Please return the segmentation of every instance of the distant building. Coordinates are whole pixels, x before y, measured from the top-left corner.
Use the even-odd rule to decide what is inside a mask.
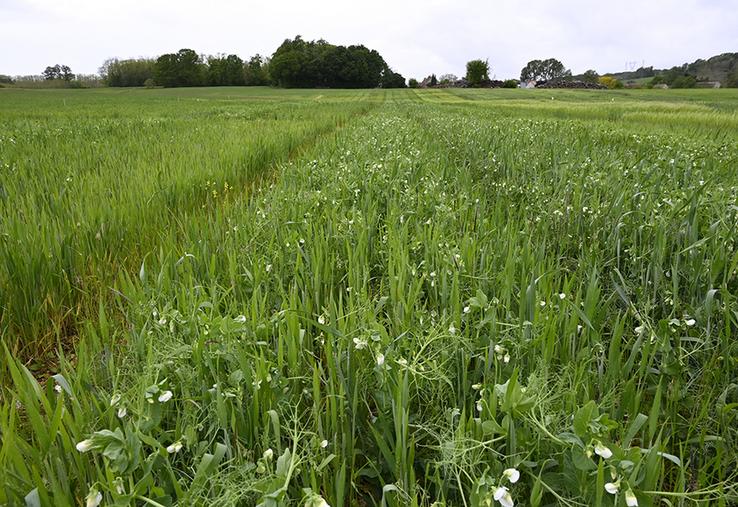
[[[518,84],[519,88],[528,89],[532,89],[536,88],[537,82],[536,80],[530,80],[526,81],[522,81]]]

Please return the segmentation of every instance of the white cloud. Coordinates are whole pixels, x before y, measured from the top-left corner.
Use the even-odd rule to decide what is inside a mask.
[[[409,77],[421,78],[433,72],[463,74],[465,61],[474,58],[489,58],[496,77],[516,77],[521,67],[530,59],[556,57],[577,73],[592,67],[601,72],[623,70],[627,62],[666,67],[728,51],[738,51],[738,0],[708,1],[625,0],[607,3],[578,0],[543,1],[489,0],[429,0],[356,2],[335,0],[302,1],[290,0],[267,2],[224,0],[197,1],[193,0],[0,0],[0,73],[19,74],[39,73],[47,64],[66,63],[76,72],[93,73],[106,57],[152,56],[188,47],[205,54],[234,52],[245,58],[256,53],[271,54],[283,39],[300,33],[305,39],[322,38],[337,44],[362,43],[379,51],[392,67]]]

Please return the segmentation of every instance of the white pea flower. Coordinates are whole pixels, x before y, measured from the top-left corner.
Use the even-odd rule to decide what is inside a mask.
[[[610,482],[606,483],[604,487],[606,491],[610,494],[616,494],[619,490],[620,486],[619,481],[615,483]]]
[[[607,447],[600,442],[599,441],[595,444],[594,449],[595,453],[605,459],[608,459],[612,457],[612,451]]]
[[[493,496],[495,500],[499,502],[502,507],[514,507],[514,503],[512,498],[507,488],[500,485],[495,491]]]
[[[463,313],[467,314],[470,313],[471,309],[470,306],[465,306],[463,309]]]
[[[692,318],[685,320],[685,324],[690,327],[694,326],[696,324],[696,320]]]
[[[119,403],[122,398],[120,394],[116,394],[111,397],[110,404],[111,407]]]
[[[79,452],[83,453],[87,452],[93,448],[94,444],[92,440],[90,439],[86,439],[76,444],[76,448]]]
[[[322,315],[320,315],[317,320],[320,325],[325,325],[326,321],[325,317]]]
[[[385,356],[381,353],[377,355],[377,357],[376,361],[378,366],[383,366],[385,361]]]
[[[368,343],[366,339],[360,338],[354,338],[353,341],[354,345],[357,350],[361,350],[367,347]]]
[[[122,419],[123,418],[127,415],[127,411],[126,407],[123,406],[119,408],[117,412],[117,417]]]
[[[178,452],[182,449],[183,445],[180,441],[178,441],[168,446],[166,449],[169,454],[173,454]]]
[[[54,389],[57,393],[61,393],[62,391],[62,387],[58,384],[57,383],[54,387]]]
[[[503,358],[503,362],[505,363],[509,363],[510,359],[510,357],[509,353],[506,353]]]
[[[270,448],[266,449],[263,454],[263,459],[267,460],[271,460],[273,456],[273,450]]]
[[[329,444],[327,440],[325,439],[320,443],[320,447],[323,448],[327,448],[327,447]]]
[[[454,335],[456,333],[456,329],[453,323],[451,323],[448,330],[450,334]]]
[[[407,366],[408,363],[406,359],[404,358],[398,358],[396,362],[400,365],[404,367]]]
[[[272,269],[272,264],[267,264],[265,270],[266,268],[266,272],[269,273]]]
[[[97,487],[93,486],[90,490],[86,498],[86,507],[97,507],[101,504],[103,497],[102,493],[98,491]]]
[[[559,295],[559,299],[564,300],[566,298],[566,294],[564,293],[560,293]]]
[[[509,483],[515,483],[519,480],[520,476],[520,472],[515,468],[509,468],[503,471],[503,475],[511,482]]]
[[[173,393],[169,390],[166,391],[165,391],[158,397],[158,401],[162,403],[164,403],[168,401],[173,397]]]
[[[637,498],[632,490],[632,489],[629,488],[625,493],[625,497],[626,505],[629,507],[635,507],[639,506]]]
[[[235,322],[240,323],[244,323],[248,320],[247,319],[245,315],[238,315],[234,320]]]
[[[637,326],[634,330],[636,334],[641,334],[644,330],[645,329],[643,325],[639,325],[641,326]]]

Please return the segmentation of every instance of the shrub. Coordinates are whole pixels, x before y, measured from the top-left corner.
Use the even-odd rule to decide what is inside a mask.
[[[684,75],[686,76],[681,76],[675,79],[671,84],[671,88],[695,88],[697,81],[694,76]]]
[[[502,87],[505,88],[517,88],[518,86],[518,81],[514,79],[509,79],[504,81]]]
[[[618,89],[623,88],[623,83],[619,80],[611,76],[603,76],[598,79],[599,83],[605,86],[609,89]]]

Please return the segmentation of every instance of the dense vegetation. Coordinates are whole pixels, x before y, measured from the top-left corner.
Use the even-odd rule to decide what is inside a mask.
[[[629,72],[615,73],[613,76],[621,80],[630,80],[646,78],[653,78],[648,81],[649,85],[665,84],[674,88],[693,88],[700,82],[719,82],[725,87],[738,87],[738,53],[726,53],[706,59],[699,59],[691,63],[687,63],[667,69],[656,69],[652,67],[642,67],[634,71]]]
[[[280,86],[291,88],[375,88],[380,86],[384,88],[397,88],[406,86],[403,77],[391,70],[380,54],[361,45],[345,46],[333,45],[323,40],[307,41],[298,36],[293,39],[286,39],[273,54],[270,65],[270,76]]]
[[[463,89],[320,91],[221,89],[51,91],[0,90],[0,331],[6,348],[0,367],[0,505],[393,505],[662,505],[734,505],[737,501],[738,257],[736,234],[738,95],[732,91],[536,91]]]

